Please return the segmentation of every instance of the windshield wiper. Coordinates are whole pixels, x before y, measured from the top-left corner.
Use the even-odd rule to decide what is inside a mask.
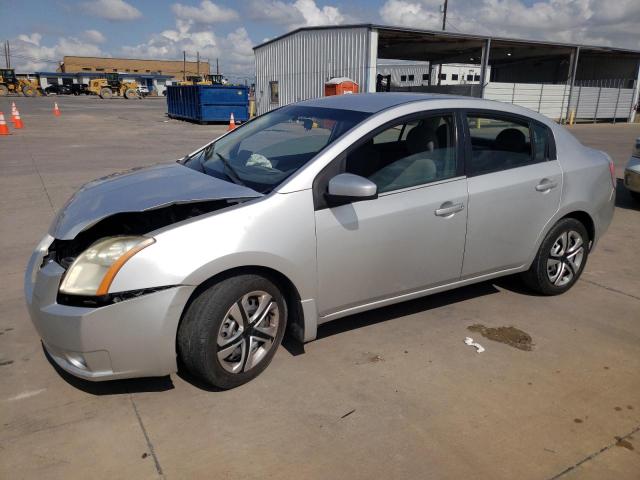
[[[226,173],[228,177],[232,179],[234,183],[244,186],[246,186],[239,176],[234,168],[226,158],[219,153],[214,151],[215,155],[217,155],[223,164],[226,169]]]

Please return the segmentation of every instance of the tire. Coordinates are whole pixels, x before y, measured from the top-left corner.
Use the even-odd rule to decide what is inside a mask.
[[[124,97],[127,99],[135,99],[138,97],[137,93],[135,89],[127,89],[124,93]]]
[[[566,218],[559,221],[547,234],[529,270],[522,275],[524,282],[533,290],[544,295],[557,295],[568,291],[579,278],[586,265],[589,252],[590,241],[588,233],[584,225],[578,220],[571,218]]]
[[[103,99],[109,99],[111,98],[113,94],[110,88],[101,88],[99,96]]]
[[[234,388],[255,378],[268,366],[275,354],[285,332],[287,315],[287,305],[278,287],[270,279],[257,275],[247,274],[228,278],[202,291],[188,306],[178,330],[177,339],[178,354],[187,370],[210,385],[224,389]]]
[[[24,96],[28,97],[32,97],[36,96],[36,90],[31,86],[27,85],[23,87],[22,92]]]
[[[0,85],[0,97],[8,95],[9,91],[8,87],[5,85]]]
[[[640,202],[640,192],[630,191],[629,192],[631,196],[636,202]]]

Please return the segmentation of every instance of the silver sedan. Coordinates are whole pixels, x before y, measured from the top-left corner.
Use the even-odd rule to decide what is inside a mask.
[[[566,292],[582,274],[589,254],[609,226],[614,211],[615,181],[612,161],[606,153],[585,147],[563,128],[547,118],[517,106],[471,98],[389,93],[330,97],[296,103],[265,114],[175,162],[106,177],[85,185],[64,205],[30,259],[25,278],[25,293],[30,315],[51,358],[66,371],[91,381],[175,373],[179,359],[190,372],[221,388],[233,388],[257,376],[270,362],[287,329],[300,342],[315,339],[318,325],[356,313],[517,272],[533,290],[549,296]]]

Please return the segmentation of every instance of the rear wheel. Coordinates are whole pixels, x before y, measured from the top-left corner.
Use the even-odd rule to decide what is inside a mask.
[[[107,88],[101,88],[99,96],[103,99],[109,99],[112,97],[112,93],[111,89]]]
[[[214,386],[226,389],[237,387],[255,378],[269,365],[284,334],[287,316],[287,307],[281,292],[271,280],[258,275],[239,275],[220,282],[201,292],[188,308],[180,325],[177,339],[180,358],[189,371]]]
[[[584,225],[576,219],[566,218],[559,221],[549,232],[545,238],[529,270],[523,274],[523,279],[528,286],[534,290],[545,295],[557,295],[565,292],[570,289],[580,276],[586,264],[589,251],[589,236]]]
[[[30,97],[34,97],[36,94],[36,89],[31,86],[27,85],[23,87],[22,92],[25,96]]]
[[[124,97],[127,99],[135,99],[138,97],[137,92],[135,89],[127,89],[124,94]]]
[[[0,96],[7,96],[9,92],[8,86],[0,84]]]
[[[629,192],[631,196],[635,201],[640,202],[640,192],[629,191]]]

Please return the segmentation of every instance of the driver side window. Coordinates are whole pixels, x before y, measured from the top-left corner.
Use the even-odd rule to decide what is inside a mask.
[[[374,182],[378,188],[378,193],[388,192],[450,178],[456,176],[456,149],[454,119],[452,114],[426,116],[392,125],[368,139],[365,143],[347,154],[345,172],[362,176]]]

